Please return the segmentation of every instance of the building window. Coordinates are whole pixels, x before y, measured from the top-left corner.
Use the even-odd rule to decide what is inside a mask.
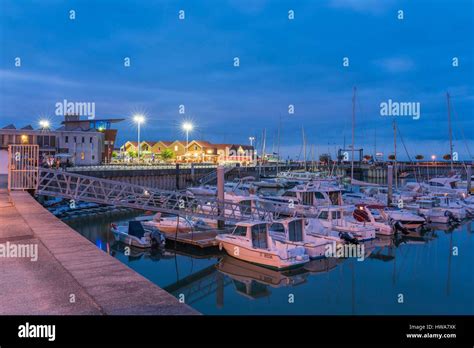
[[[82,143],[86,142],[85,141],[85,137],[82,137]]]
[[[174,147],[175,152],[176,151],[178,151],[178,147],[176,144]]]
[[[94,142],[93,141],[93,138],[91,136],[90,138],[90,143]]]
[[[84,152],[81,152],[81,157],[80,155],[81,160],[84,160],[85,158],[85,156]]]
[[[24,144],[28,144],[28,136],[26,135],[21,135],[21,143]]]
[[[197,145],[195,145],[194,148],[195,151],[199,150],[198,149]]]
[[[77,137],[75,136],[73,137],[74,143],[77,143]]]
[[[95,160],[95,155],[92,155],[92,160]]]
[[[68,143],[68,139],[69,140],[67,135],[66,137],[65,135],[65,143]]]

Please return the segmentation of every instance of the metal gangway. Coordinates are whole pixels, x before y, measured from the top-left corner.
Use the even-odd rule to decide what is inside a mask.
[[[200,179],[199,182],[202,186],[203,185],[207,184],[217,179],[217,169],[212,171],[211,172]],[[228,173],[237,167],[234,165],[225,165],[224,171],[224,175]]]
[[[77,201],[82,201],[126,207],[165,213],[200,217],[226,221],[232,223],[248,220],[261,220],[270,221],[280,214],[265,209],[257,204],[241,204],[226,200],[219,200],[214,196],[196,196],[190,193],[157,189],[118,181],[81,175],[60,170],[39,168],[38,183],[36,192],[41,195],[60,197]]]
[[[98,203],[185,216],[193,216],[234,223],[247,220],[271,221],[284,214],[284,211],[259,204],[258,200],[246,199],[239,202],[227,200],[220,200],[215,196],[196,196],[189,192],[169,191],[112,180],[88,176],[58,169],[44,168],[39,168],[39,145],[9,145],[9,176],[8,181],[9,189],[26,190],[34,190],[37,194],[63,198],[72,200]],[[231,171],[235,166],[228,166],[226,170]]]

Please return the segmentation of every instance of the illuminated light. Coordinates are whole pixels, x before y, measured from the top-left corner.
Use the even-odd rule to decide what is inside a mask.
[[[28,136],[24,134],[22,135],[21,136],[21,143],[24,144],[28,143]]]
[[[437,158],[436,157],[435,155],[432,155],[431,158],[433,161]]]
[[[44,128],[49,128],[50,126],[50,122],[47,120],[40,120],[39,125],[40,123],[41,128],[46,129]]]
[[[184,130],[188,132],[192,130],[193,129],[193,125],[191,123],[187,122],[186,122],[182,124],[183,131]]]
[[[136,124],[141,124],[145,122],[145,118],[143,114],[135,114],[133,117],[134,122],[138,123]]]

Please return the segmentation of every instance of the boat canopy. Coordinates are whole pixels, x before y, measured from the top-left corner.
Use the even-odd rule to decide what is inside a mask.
[[[144,236],[145,232],[143,226],[140,221],[132,221],[134,220],[130,221],[129,220],[128,233],[130,236],[134,236],[138,238],[142,238]]]

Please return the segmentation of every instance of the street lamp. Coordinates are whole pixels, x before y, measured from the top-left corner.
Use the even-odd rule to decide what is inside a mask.
[[[434,155],[432,155],[431,158],[433,162],[433,166],[435,166],[435,176],[437,176],[437,166],[435,164],[436,156]]]
[[[50,122],[47,120],[40,120],[39,123],[42,129],[48,129],[50,126]]]
[[[135,114],[133,118],[134,122],[137,123],[138,129],[137,127],[138,133],[138,140],[137,142],[138,148],[137,152],[138,162],[140,162],[140,127],[143,122],[144,124],[145,118],[142,114]]]
[[[189,132],[192,131],[193,127],[192,123],[188,122],[186,122],[182,124],[182,128],[186,133],[186,148],[185,155],[186,155],[188,150]]]
[[[255,139],[255,137],[251,136],[253,137],[249,137],[250,145],[251,146],[253,146],[253,142]]]

